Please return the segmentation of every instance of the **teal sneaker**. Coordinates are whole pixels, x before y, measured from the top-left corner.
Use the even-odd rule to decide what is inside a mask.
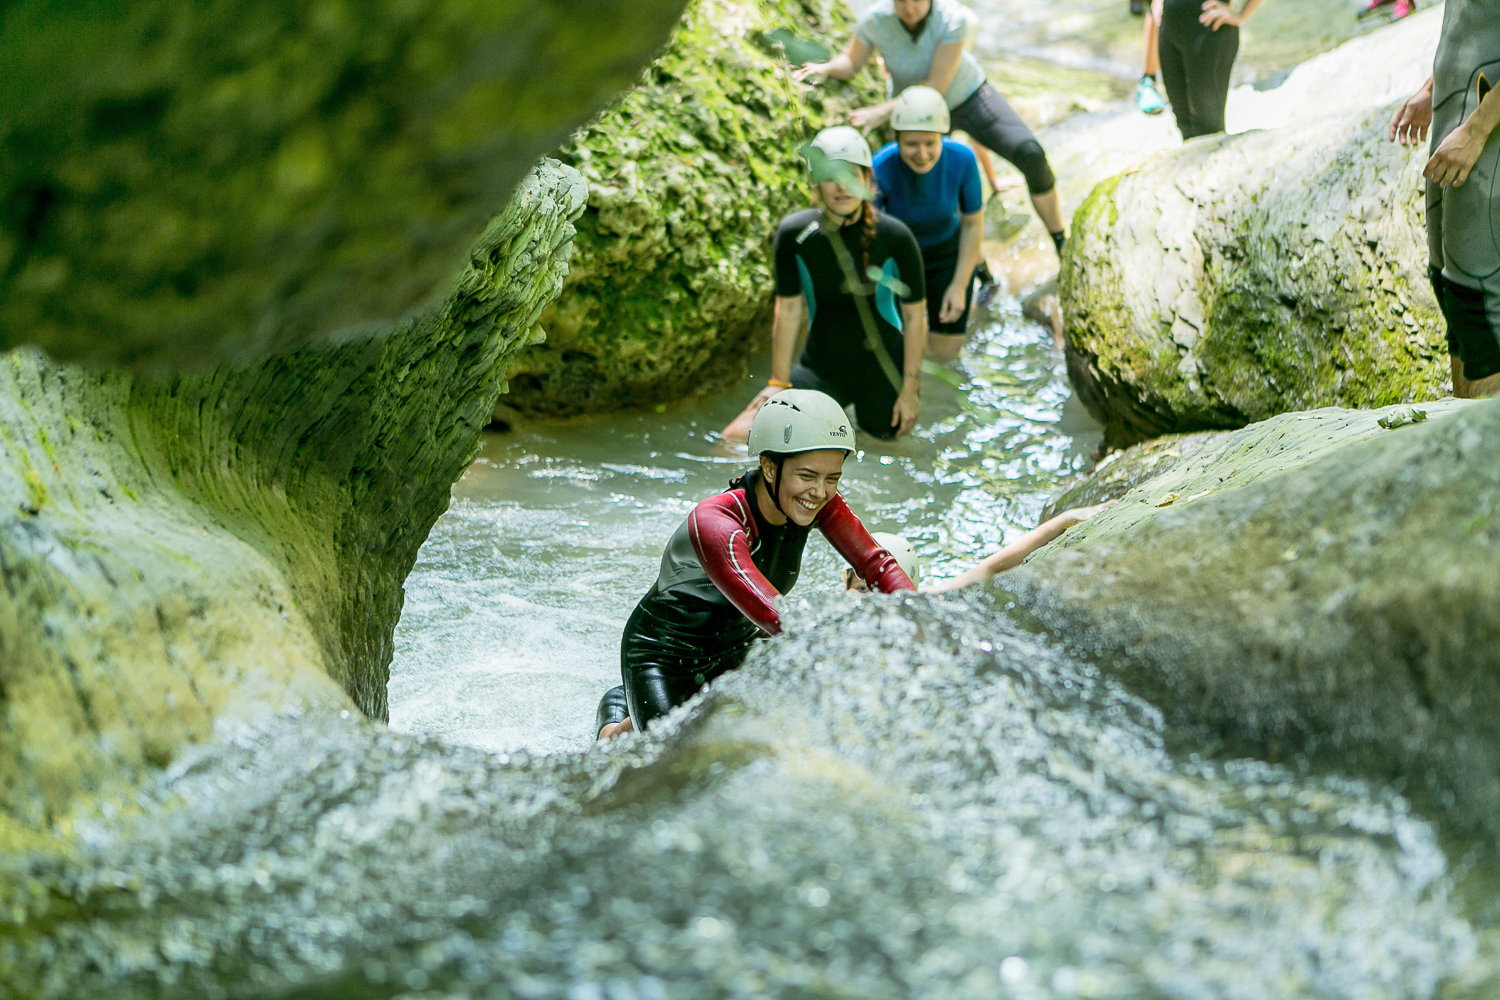
[[[1140,111],[1148,115],[1156,115],[1162,113],[1165,108],[1165,102],[1157,89],[1154,77],[1148,76],[1143,76],[1138,84],[1135,97],[1136,103]]]

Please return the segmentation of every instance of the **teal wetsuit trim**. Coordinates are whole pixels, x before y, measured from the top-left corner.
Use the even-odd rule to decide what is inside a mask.
[[[905,332],[896,295],[886,282],[877,287],[875,295],[877,310],[885,320],[899,331]],[[891,280],[900,281],[900,272],[894,258],[887,258],[881,270],[887,282]],[[808,281],[804,267],[804,282]]]
[[[808,326],[811,327],[816,317],[817,304],[811,275],[804,261],[799,256],[796,262],[803,294],[806,304]]]

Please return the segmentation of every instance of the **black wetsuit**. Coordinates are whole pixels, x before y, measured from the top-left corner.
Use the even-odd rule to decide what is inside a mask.
[[[730,490],[700,502],[674,533],[663,554],[658,578],[627,620],[621,643],[622,686],[606,693],[598,708],[597,727],[622,720],[627,711],[638,728],[644,728],[722,674],[738,666],[758,636],[778,633],[781,622],[772,601],[796,585],[803,551],[812,528],[816,527],[862,577],[883,592],[914,589],[889,552],[877,545],[841,497],[835,495],[822,507],[811,526],[772,525],[764,518],[755,499],[759,471],[752,471],[731,484]]]
[[[807,209],[784,218],[776,233],[773,253],[778,297],[805,296],[810,331],[799,365],[792,371],[793,386],[823,391],[845,406],[854,404],[858,426],[875,437],[893,437],[892,412],[899,393],[868,344],[856,303],[822,223],[821,209]],[[878,284],[867,298],[881,340],[896,369],[898,379],[903,373],[902,303],[923,302],[926,296],[923,261],[916,240],[906,225],[889,215],[877,212],[874,237],[868,250],[868,265],[908,286],[905,295],[898,296],[887,286]],[[866,249],[861,245],[862,222],[857,221],[839,231],[864,287],[871,287],[865,272]]]
[[[1214,31],[1197,20],[1202,13],[1202,0],[1165,0],[1159,34],[1159,50],[1163,81],[1180,131],[1184,139],[1225,131],[1225,111],[1232,70],[1239,47],[1239,27],[1225,24]]]

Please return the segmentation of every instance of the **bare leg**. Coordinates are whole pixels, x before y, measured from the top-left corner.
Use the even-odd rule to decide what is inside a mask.
[[[951,334],[929,333],[927,341],[927,354],[934,360],[942,362],[950,361],[957,358],[966,340],[966,334]]]
[[[628,716],[623,722],[606,724],[599,732],[597,739],[601,742],[609,739],[617,735],[634,732],[633,723]]]
[[[1143,70],[1143,76],[1158,77],[1160,70],[1160,65],[1158,41],[1158,26],[1148,10],[1144,19],[1143,30],[1143,47],[1144,51]]]
[[[1063,232],[1064,226],[1056,187],[1044,194],[1032,196],[1033,204],[1038,215],[1050,233]]]
[[[1466,398],[1477,399],[1493,396],[1500,392],[1500,373],[1477,380],[1465,382],[1468,393]]]

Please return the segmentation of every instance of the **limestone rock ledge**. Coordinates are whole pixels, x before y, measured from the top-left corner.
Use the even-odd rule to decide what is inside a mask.
[[[433,522],[447,507],[450,486],[470,461],[500,391],[507,358],[536,336],[536,318],[562,287],[575,220],[588,197],[581,177],[554,161],[543,161],[485,230],[441,307],[382,332],[277,354],[255,364],[163,378],[54,363],[32,348],[0,357],[0,804],[0,843],[66,824],[69,806],[175,758],[184,746],[276,713],[356,709],[384,719],[387,671],[404,580]]]
[[[1111,507],[1039,552],[1003,581],[1040,619],[1098,655],[1177,721],[1230,749],[1278,761],[1305,754],[1344,771],[1403,781],[1407,792],[1466,832],[1494,825],[1499,747],[1493,722],[1500,710],[1500,413],[1500,403],[1448,401],[1421,405],[1426,421],[1402,424],[1409,406],[1372,411],[1329,409],[1282,415],[1204,443],[1164,473],[1137,486]]]
[[[1426,275],[1421,152],[1409,152],[1384,140],[1391,109],[1378,109],[1275,130],[1196,140],[1100,184],[1077,212],[1060,280],[1070,376],[1084,404],[1106,427],[1106,442],[1118,447],[1165,433],[1237,427],[1284,412],[1334,405],[1368,407],[1435,398],[1447,392],[1448,368],[1442,321]]]
[[[590,186],[589,209],[580,223],[571,272],[563,294],[541,321],[548,339],[515,358],[505,406],[536,414],[565,415],[677,399],[717,388],[742,375],[753,337],[769,334],[771,236],[781,216],[808,205],[805,165],[797,150],[818,128],[841,122],[847,109],[878,101],[881,91],[872,70],[850,82],[803,88],[789,82],[783,63],[762,37],[768,32],[791,31],[802,41],[836,49],[845,43],[854,22],[840,0],[694,0],[665,51],[618,103],[578,133],[557,155],[583,172]]]

